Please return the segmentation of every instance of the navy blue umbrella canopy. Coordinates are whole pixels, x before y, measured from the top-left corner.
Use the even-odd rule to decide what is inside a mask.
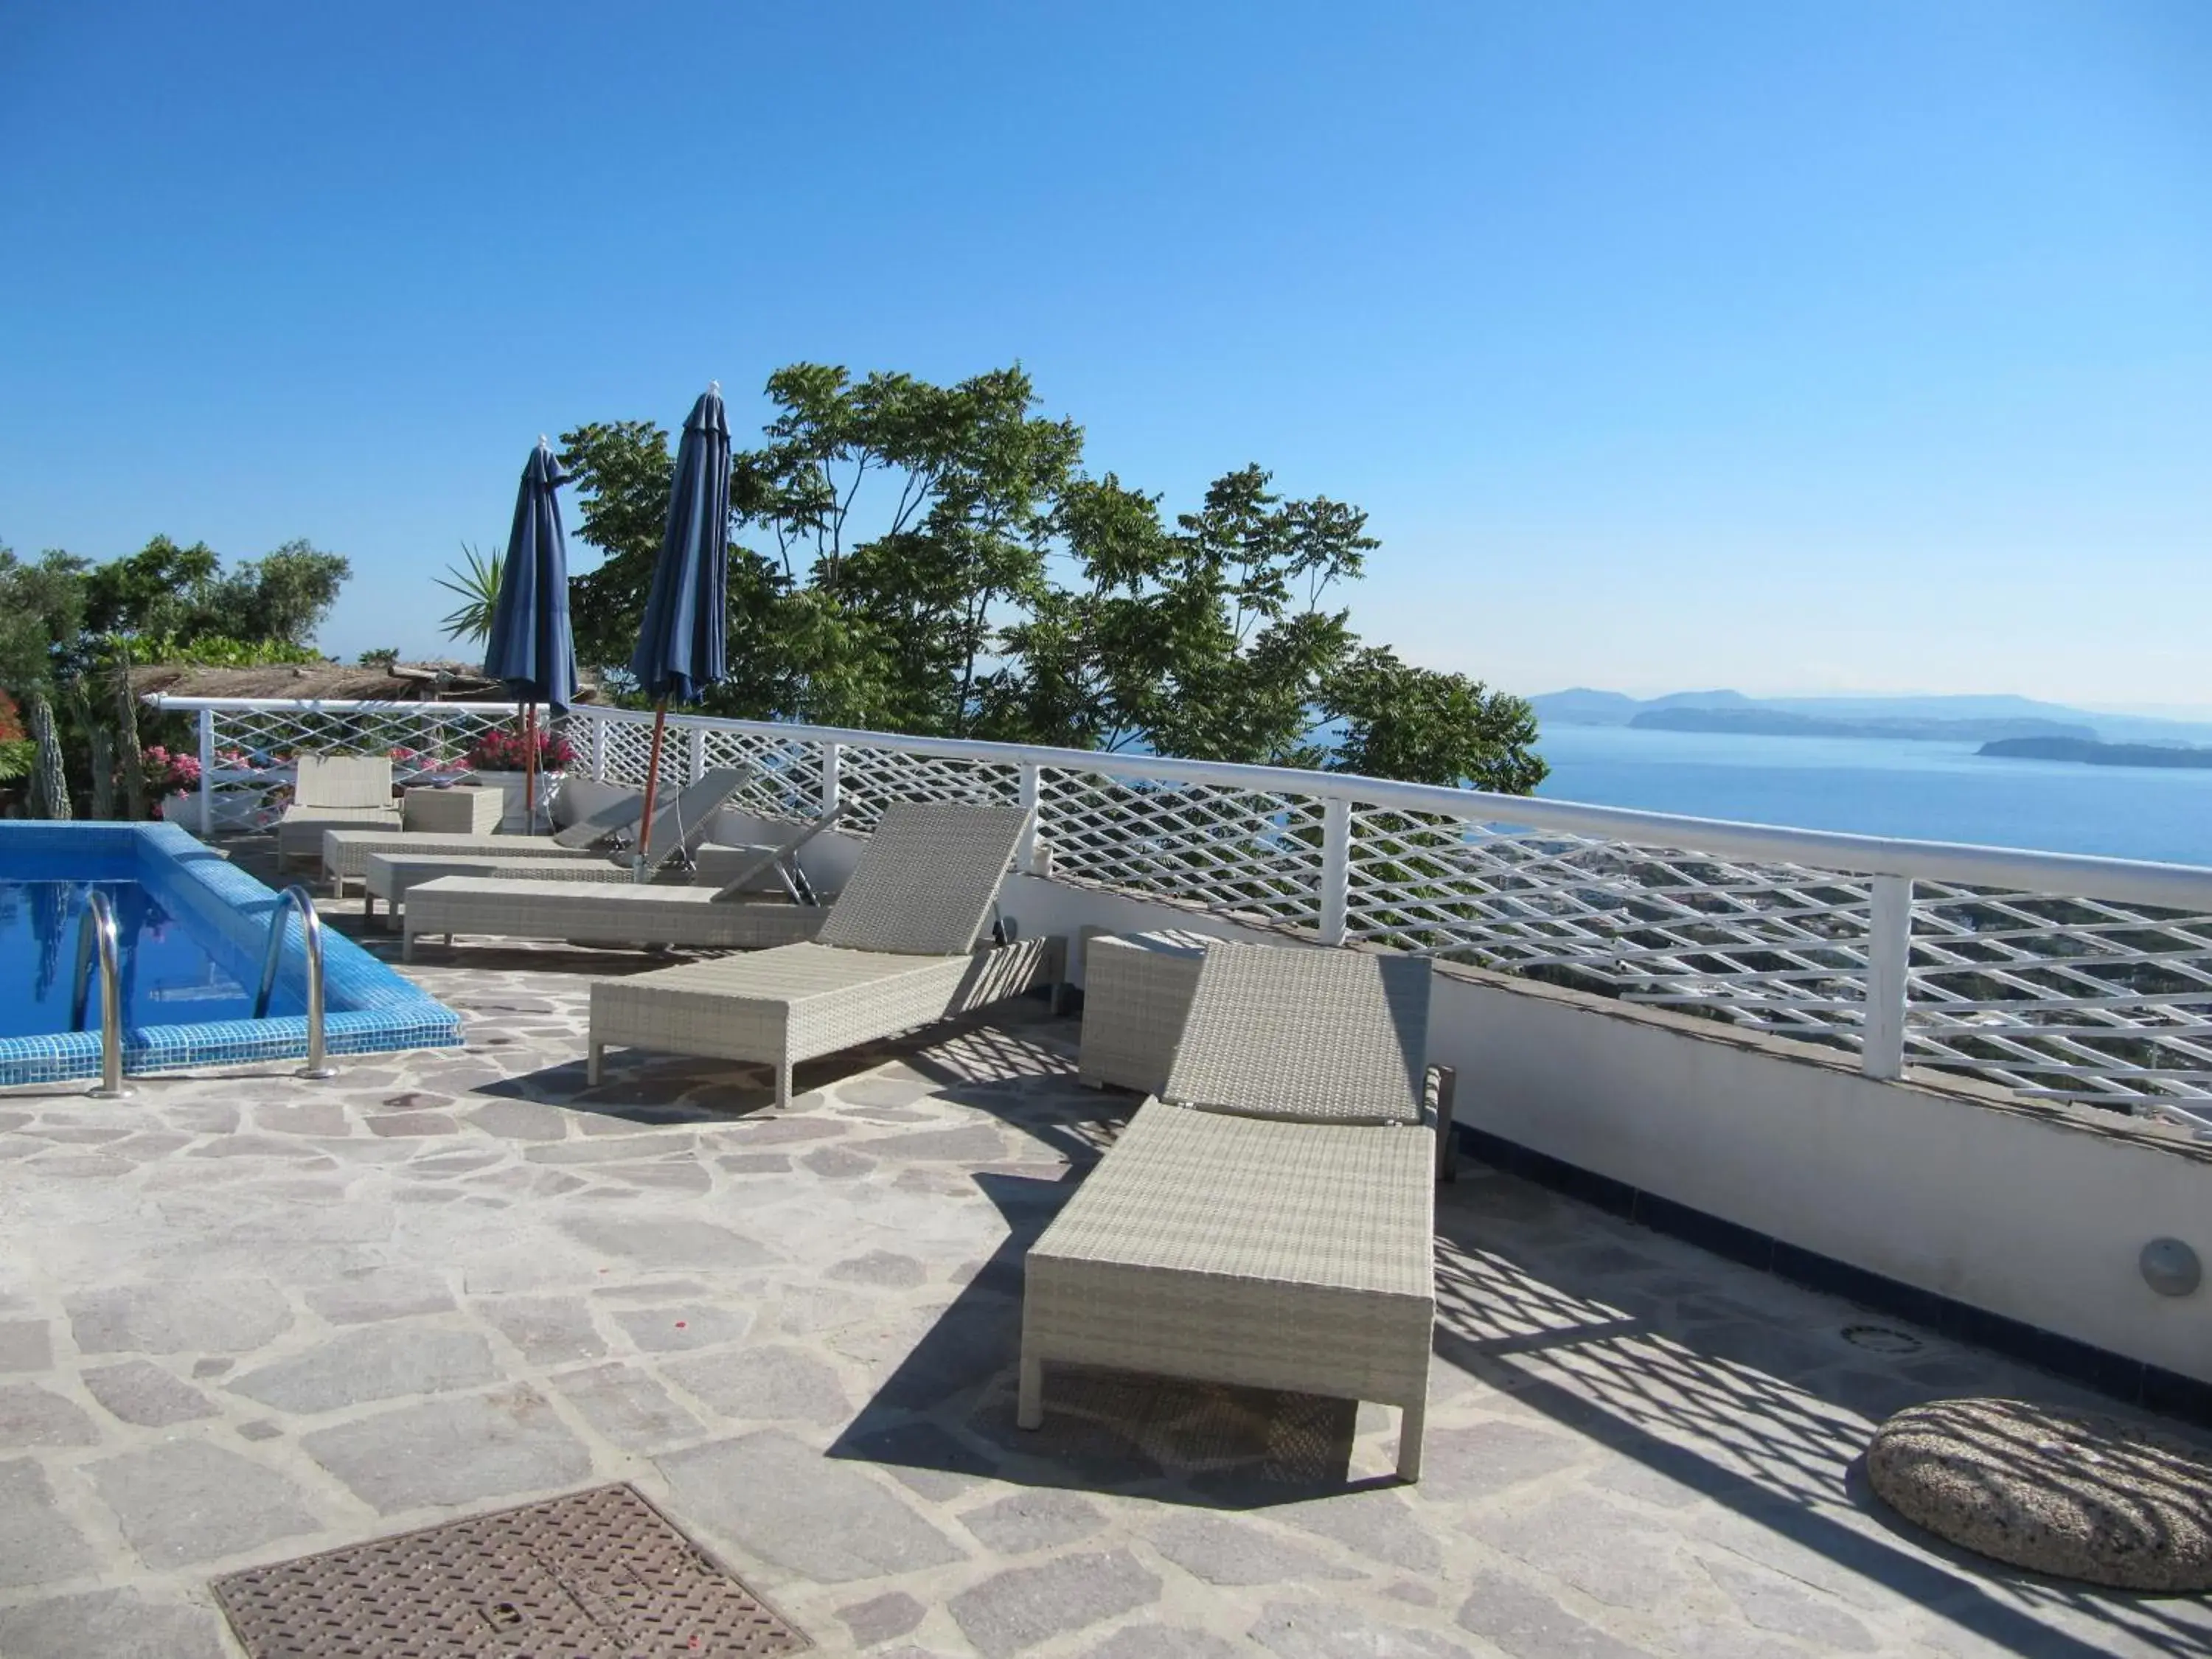
[[[642,691],[657,703],[696,702],[703,690],[723,679],[726,672],[726,551],[731,441],[718,383],[699,398],[685,425],[677,456],[667,525],[630,670]]]
[[[638,868],[642,873],[651,837],[667,703],[696,702],[702,691],[725,678],[726,672],[726,544],[732,445],[718,381],[699,398],[685,425],[676,459],[667,525],[630,670],[641,689],[655,703],[656,712],[645,787]]]
[[[567,477],[543,436],[524,470],[489,631],[484,665],[487,678],[501,681],[517,702],[546,704],[557,713],[568,708],[577,684],[571,628],[564,532],[556,491]]]

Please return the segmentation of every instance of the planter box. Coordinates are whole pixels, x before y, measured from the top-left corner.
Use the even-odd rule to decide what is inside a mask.
[[[504,801],[498,831],[509,834],[546,833],[551,827],[550,805],[566,775],[561,772],[538,774],[535,802],[537,825],[534,832],[523,808],[526,775],[523,772],[477,771],[474,775],[477,787],[501,792]]]

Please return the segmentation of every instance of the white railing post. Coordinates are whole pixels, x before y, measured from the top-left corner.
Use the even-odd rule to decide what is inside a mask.
[[[1907,877],[1883,875],[1872,878],[1870,924],[1867,946],[1866,1013],[1863,1037],[1862,1070],[1867,1076],[1881,1079],[1898,1079],[1903,1072],[1913,883]]]
[[[707,752],[708,730],[703,726],[692,726],[690,734],[687,783],[696,783],[704,777],[707,769]]]
[[[1328,799],[1325,805],[1318,920],[1320,941],[1326,945],[1341,945],[1346,936],[1349,898],[1352,830],[1352,804],[1348,797],[1338,796]]]
[[[820,810],[824,814],[836,811],[841,803],[842,756],[842,744],[826,741],[822,746]]]
[[[1033,763],[1022,763],[1018,768],[1018,800],[1027,815],[1015,854],[1014,867],[1018,872],[1036,873],[1041,768]]]
[[[591,778],[595,781],[605,782],[606,776],[609,728],[609,722],[605,714],[595,711],[587,715],[590,726],[589,746],[589,763]]]
[[[212,839],[216,830],[213,804],[216,757],[215,740],[215,710],[204,707],[198,713],[198,744],[199,765],[200,832],[203,838]]]

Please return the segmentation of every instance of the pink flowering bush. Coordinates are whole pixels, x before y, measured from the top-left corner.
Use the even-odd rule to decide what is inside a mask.
[[[155,745],[146,748],[142,754],[142,769],[149,793],[157,797],[196,789],[200,782],[202,769],[198,759],[191,754],[169,752],[165,747]]]
[[[395,746],[388,751],[396,769],[404,775],[416,777],[460,775],[470,769],[466,759],[448,757],[404,746]]]
[[[477,771],[524,771],[531,741],[512,729],[501,727],[488,731],[479,737],[466,755],[467,765]],[[537,770],[548,771],[565,769],[574,759],[574,750],[566,738],[547,729],[534,732],[537,744]]]

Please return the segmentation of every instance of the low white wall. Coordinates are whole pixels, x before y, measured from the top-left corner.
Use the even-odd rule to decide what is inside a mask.
[[[2142,1244],[2158,1236],[2181,1237],[2212,1262],[2212,1149],[2168,1141],[2087,1112],[2049,1111],[2008,1104],[1992,1091],[1917,1082],[1880,1083],[1798,1045],[1734,1035],[1698,1022],[1492,976],[1444,970],[1437,976],[1431,1011],[1431,1059],[1460,1069],[1459,1120],[1534,1150],[1854,1266],[2202,1380],[2212,1381],[2212,1285],[2179,1299],[2153,1293],[2136,1267]],[[1282,944],[1281,936],[1125,896],[1024,876],[1009,880],[1002,902],[1026,935],[1176,927]]]

